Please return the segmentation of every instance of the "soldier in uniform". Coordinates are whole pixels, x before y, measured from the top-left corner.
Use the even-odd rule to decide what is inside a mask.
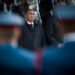
[[[55,19],[56,17],[55,21],[58,21],[55,23],[59,26],[60,32],[62,35],[64,39],[64,42],[62,47],[60,48],[51,48],[53,49],[47,48],[49,49],[45,51],[48,51],[43,54],[42,63],[41,67],[43,75],[75,75],[75,7],[71,5],[63,5],[65,6],[61,6],[56,9],[54,9]]]
[[[25,49],[20,48],[17,46],[17,42],[20,35],[21,26],[23,25],[23,19],[19,16],[11,12],[0,12],[0,75],[32,75],[34,70],[34,66],[33,61],[34,54],[30,52],[27,52],[27,50],[25,51]],[[24,51],[22,51],[23,49]]]

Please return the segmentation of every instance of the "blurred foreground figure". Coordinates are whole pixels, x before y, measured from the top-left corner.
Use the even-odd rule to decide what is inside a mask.
[[[33,73],[33,56],[35,56],[31,53],[24,50],[22,53],[22,51],[23,49],[18,47],[17,44],[18,39],[20,35],[20,30],[22,29],[20,29],[23,24],[23,19],[19,16],[13,13],[9,12],[1,12],[0,15],[0,70],[1,68],[0,73],[0,75],[32,75]]]
[[[42,66],[41,64],[42,68],[41,67],[43,74],[44,75],[75,75],[75,7],[70,5],[64,5],[66,6],[61,6],[54,10],[55,17],[56,19],[55,18],[56,23],[59,27],[61,35],[63,36],[64,40],[63,46],[60,48],[51,48],[53,49],[49,48],[47,48],[49,49],[45,51],[48,51],[44,53],[42,60]]]

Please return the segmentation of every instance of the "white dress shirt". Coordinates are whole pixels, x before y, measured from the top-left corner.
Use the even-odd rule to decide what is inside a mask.
[[[27,21],[27,22],[29,25],[32,24],[32,29],[34,26],[34,22],[31,22]]]

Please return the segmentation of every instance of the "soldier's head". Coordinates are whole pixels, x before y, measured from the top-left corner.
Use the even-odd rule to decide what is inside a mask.
[[[59,7],[54,10],[55,18],[56,18],[55,21],[58,21],[56,23],[58,26],[60,30],[61,34],[64,34],[62,35],[69,33],[75,32],[75,7],[71,5],[67,5]]]
[[[34,9],[28,9],[25,14],[27,20],[31,22],[33,22],[35,19],[35,13]]]
[[[5,43],[5,41],[8,42],[12,40],[10,39],[14,39],[13,38],[17,40],[15,41],[17,41],[20,35],[21,25],[22,27],[23,22],[22,18],[15,14],[7,12],[8,13],[3,12],[1,13],[0,14],[0,43],[4,41]]]

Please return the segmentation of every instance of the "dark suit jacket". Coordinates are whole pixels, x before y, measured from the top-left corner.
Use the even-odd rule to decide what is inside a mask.
[[[46,24],[47,24],[45,28],[45,31],[47,39],[49,44],[52,43],[50,44],[55,44],[62,43],[62,41],[63,41],[61,36],[59,32],[60,32],[58,27],[59,26],[54,23],[55,21],[54,22],[54,17],[52,16],[53,17],[49,17]],[[51,42],[51,40],[52,40],[52,41]],[[54,40],[54,41],[53,42],[53,40]]]
[[[0,75],[33,75],[34,73],[34,68],[33,59],[34,61],[33,57],[33,53],[29,52],[28,53],[26,49],[26,52],[25,50],[22,52],[23,49],[21,48],[15,48],[14,46],[14,48],[10,45],[0,45]]]
[[[75,75],[75,42],[68,42],[64,44],[65,45],[60,48],[51,48],[53,49],[49,48],[47,49],[49,50],[45,50],[48,52],[44,52],[46,53],[42,56],[44,56],[42,62],[42,67],[43,75]]]
[[[45,37],[43,31],[42,26],[38,25],[39,24],[34,23],[34,29],[31,29],[29,25],[26,23],[25,24],[22,29],[22,35],[19,41],[19,45],[25,48],[29,49],[34,50],[38,48],[42,48],[41,47],[45,46]]]
[[[53,8],[53,6],[51,0],[41,0],[40,3],[39,7],[40,9],[40,13],[42,21],[42,23],[44,30],[46,39],[47,45],[53,45],[59,43],[60,43],[63,41],[59,38],[61,38],[59,33],[58,28],[54,23],[53,21],[53,17],[50,13],[50,10],[54,9]]]

